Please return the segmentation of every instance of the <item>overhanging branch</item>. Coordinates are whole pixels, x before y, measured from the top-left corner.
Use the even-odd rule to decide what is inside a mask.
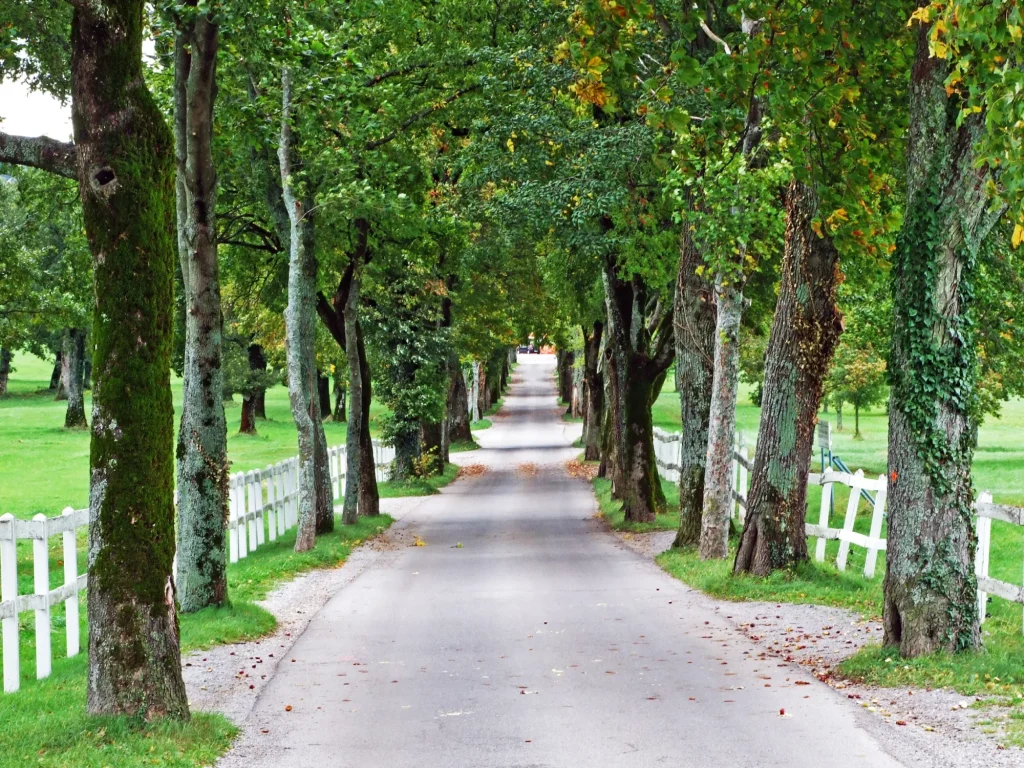
[[[71,179],[77,179],[77,151],[74,144],[61,142],[45,137],[26,137],[0,133],[0,162],[38,168]]]
[[[464,95],[479,89],[480,85],[474,85],[456,91],[440,101],[434,103],[410,116],[395,129],[385,136],[367,143],[366,148],[370,150],[378,148],[395,139],[411,126],[434,113],[443,109]]]

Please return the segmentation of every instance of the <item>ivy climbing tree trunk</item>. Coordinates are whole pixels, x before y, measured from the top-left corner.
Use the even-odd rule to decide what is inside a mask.
[[[712,389],[713,385],[716,313],[713,287],[698,269],[705,263],[685,220],[680,245],[680,255],[674,307],[674,335],[676,351],[676,386],[680,398],[682,431],[679,491],[680,495],[680,526],[672,546],[697,546],[701,536]]]
[[[975,430],[969,415],[975,395],[976,368],[974,332],[970,315],[975,263],[979,248],[996,218],[987,213],[986,170],[975,166],[973,149],[983,129],[984,114],[972,114],[959,123],[960,111],[944,90],[951,61],[929,55],[930,24],[920,24],[910,83],[910,118],[905,213],[893,260],[894,324],[890,359],[888,534],[884,591],[884,643],[898,645],[903,657],[914,657],[940,650],[959,651],[976,647],[980,642],[974,557],[976,543],[972,520],[971,463],[975,446]]]
[[[94,372],[90,491],[88,610],[89,630],[87,701],[91,715],[130,715],[148,720],[165,716],[186,719],[190,713],[182,677],[172,564],[174,554],[173,413],[170,384],[172,290],[174,267],[174,155],[172,138],[146,86],[142,68],[143,0],[97,0],[75,3],[71,34],[72,112],[85,228],[93,257],[95,296],[93,324]]]
[[[66,361],[67,369],[67,381],[66,385],[67,399],[67,406],[65,418],[65,429],[83,429],[88,427],[84,406],[84,366],[86,331],[80,328],[69,328],[65,330],[62,359]]]
[[[584,388],[585,392],[583,445],[584,449],[584,461],[596,461],[600,459],[602,416],[604,408],[604,386],[603,377],[600,371],[600,354],[604,325],[603,321],[594,321],[592,328],[588,329],[584,326]]]
[[[321,479],[317,470],[318,428],[321,432],[314,345],[315,330],[313,312],[316,305],[316,262],[313,247],[313,222],[310,201],[299,196],[296,189],[298,181],[293,172],[294,156],[292,121],[292,82],[290,68],[282,69],[282,116],[280,141],[278,149],[283,197],[290,222],[288,286],[288,303],[285,313],[289,400],[298,432],[299,460],[298,505],[299,516],[295,547],[296,552],[308,551],[314,546],[318,520],[318,495]]]
[[[809,186],[794,180],[787,192],[785,245],[778,298],[766,358],[760,424],[743,532],[733,570],[761,576],[808,559],[805,528],[807,482],[816,424],[826,376],[842,330],[842,316],[835,301],[840,279],[839,256],[829,235],[819,237],[811,228],[818,214],[818,195]]]
[[[217,183],[212,151],[219,26],[207,15],[196,13],[178,27],[175,43],[174,114],[178,251],[184,289],[185,338],[183,368],[183,397],[177,449],[178,518],[176,583],[181,611],[190,612],[227,603],[225,521],[227,516],[228,474],[226,420],[223,404],[222,319],[215,217]]]

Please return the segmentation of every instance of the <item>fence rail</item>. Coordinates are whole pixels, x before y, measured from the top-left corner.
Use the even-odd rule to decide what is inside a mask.
[[[66,615],[65,627],[67,656],[71,658],[80,652],[79,592],[87,586],[87,574],[78,574],[77,532],[88,526],[89,509],[75,510],[69,507],[58,516],[48,518],[40,514],[29,520],[15,519],[10,513],[0,517],[0,622],[2,626],[4,693],[17,691],[20,685],[19,614],[35,613],[36,679],[48,677],[52,669],[51,608],[64,603]],[[298,524],[298,457],[293,457],[260,470],[236,473],[229,478],[229,517],[227,523],[228,554],[233,564],[270,540],[274,541]],[[32,540],[34,593],[18,595],[17,542]],[[344,499],[347,462],[346,446],[337,446],[328,450],[333,501]],[[64,584],[50,590],[49,555],[49,537],[62,535]],[[395,448],[373,441],[377,481],[383,482],[389,479]]]
[[[888,480],[884,474],[874,479],[865,477],[863,472],[835,471],[828,466],[839,461],[832,452],[831,433],[827,422],[819,423],[817,434],[825,468],[822,473],[809,473],[808,485],[821,485],[822,492],[818,523],[806,523],[806,536],[816,538],[815,559],[820,562],[825,560],[827,540],[840,541],[836,562],[838,570],[847,570],[850,548],[854,546],[866,550],[864,576],[874,578],[876,569],[878,553],[886,551],[887,543],[883,535]],[[978,582],[979,616],[985,621],[987,598],[991,594],[1024,606],[1024,587],[991,578],[989,571],[992,520],[997,520],[1024,528],[1024,508],[994,504],[990,493],[982,492],[975,505],[977,540],[975,570]],[[659,473],[667,482],[678,482],[681,470],[681,434],[654,428],[655,454]],[[749,474],[753,469],[742,432],[738,433],[733,454],[733,496],[735,503],[734,514],[742,525],[746,512]],[[830,528],[829,523],[836,485],[846,486],[850,491],[842,528]],[[872,505],[869,533],[865,534],[854,530],[861,498]]]

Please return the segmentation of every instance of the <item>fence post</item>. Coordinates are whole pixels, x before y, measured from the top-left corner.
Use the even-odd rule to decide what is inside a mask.
[[[260,546],[264,544],[265,538],[263,527],[262,502],[262,493],[259,470],[252,470],[245,474],[248,500],[248,505],[250,540],[250,551],[254,551]]]
[[[989,568],[992,519],[987,517],[976,516],[977,534],[978,538],[976,551],[975,568],[977,578],[989,578]],[[988,594],[979,585],[978,596],[979,622],[983,623],[986,619]],[[992,503],[993,497],[989,492],[981,492],[978,497],[978,502],[987,503]]]
[[[262,475],[265,478],[267,486],[267,504],[266,508],[267,520],[267,529],[269,540],[272,542],[276,540],[278,533],[278,519],[275,480],[275,468],[272,464],[264,469]]]
[[[830,522],[829,517],[832,504],[832,496],[833,484],[830,480],[826,482],[826,471],[822,471],[822,491],[819,518],[819,524],[822,529],[828,529]],[[815,560],[819,562],[824,562],[826,553],[827,539],[824,537],[818,537],[816,544]]]
[[[232,497],[235,510],[235,524],[237,532],[238,546],[238,555],[240,559],[246,557],[249,551],[246,514],[245,481],[245,473],[239,473],[234,476],[232,484]]]
[[[869,544],[866,557],[864,573],[867,578],[873,578],[878,554],[887,495],[887,477],[883,473],[879,478],[880,487],[875,497],[869,536]]]
[[[848,533],[853,532],[860,498],[860,490],[863,486],[863,470],[857,470],[850,491],[843,531]],[[848,538],[841,538],[837,560],[837,566],[840,571],[845,571],[849,550],[851,545]]]
[[[64,583],[74,591],[65,601],[66,623],[67,657],[72,657],[78,654],[80,650],[79,597],[77,585],[78,580],[77,565],[77,552],[76,529],[72,520],[71,529],[63,532]],[[62,516],[67,517],[74,515],[74,510],[69,506],[63,510]]]
[[[289,528],[287,507],[288,501],[284,462],[278,462],[275,466],[274,471],[274,475],[277,491],[278,536],[283,536]]]
[[[2,618],[4,693],[16,692],[20,685],[20,673],[18,605],[17,561],[15,520],[12,514],[0,515],[0,602],[9,603],[13,614]]]
[[[48,677],[51,671],[51,650],[49,592],[48,528],[46,515],[38,514],[32,519],[41,526],[41,538],[33,538],[33,558],[35,595],[42,597],[43,606],[35,608],[36,654],[36,679]]]

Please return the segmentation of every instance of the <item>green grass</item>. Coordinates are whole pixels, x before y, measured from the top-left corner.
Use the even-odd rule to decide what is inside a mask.
[[[611,498],[611,483],[609,479],[597,477],[592,481],[598,501],[600,514],[609,524],[615,530],[637,533],[678,529],[680,518],[678,510],[679,504],[679,496],[678,487],[673,484],[662,481],[662,487],[667,501],[666,512],[658,515],[653,523],[633,523],[625,520],[621,502]]]
[[[135,768],[139,766],[186,768],[212,764],[229,746],[238,730],[219,714],[195,713],[188,724],[167,722],[148,724],[129,718],[94,718],[85,714],[86,653],[66,659],[63,608],[55,609],[52,620],[54,664],[50,678],[35,681],[34,646],[31,615],[23,615],[21,629],[22,689],[17,693],[0,696],[0,753],[6,757],[1,764],[42,766],[46,768]],[[338,526],[335,533],[318,538],[313,551],[294,553],[294,530],[256,550],[240,562],[229,566],[228,576],[233,605],[219,609],[209,609],[180,617],[183,652],[260,637],[274,630],[276,623],[272,615],[252,602],[264,598],[275,586],[307,570],[340,566],[358,544],[386,529],[393,520],[384,514],[376,518],[361,518],[355,526]],[[51,549],[52,566],[59,563],[59,547]],[[82,636],[84,645],[87,628],[83,615]]]
[[[484,430],[489,428],[492,426],[492,422],[488,419],[484,418],[480,418],[482,419],[472,422],[471,423],[471,430],[476,431]]]
[[[481,447],[474,441],[472,440],[466,440],[462,441],[457,441],[450,444],[449,449],[449,453],[459,453],[477,450]]]
[[[0,514],[11,513],[20,518],[28,518],[38,513],[54,516],[67,506],[82,508],[88,504],[89,431],[64,431],[63,426],[66,403],[54,401],[47,389],[52,364],[20,351],[14,357],[15,371],[10,375],[8,395],[0,399]],[[225,404],[228,426],[228,449],[232,473],[260,468],[297,454],[297,438],[285,387],[278,385],[266,391],[267,421],[257,421],[258,435],[238,435],[241,408],[240,397]],[[328,421],[324,425],[329,445],[344,444],[347,424]],[[375,401],[371,408],[371,431],[376,435],[387,409]],[[172,386],[176,415],[181,415],[181,380],[173,377]],[[91,395],[86,391],[86,413],[91,414]]]
[[[437,494],[441,488],[449,484],[455,479],[458,469],[457,465],[449,463],[445,468],[443,473],[433,475],[427,478],[413,478],[402,481],[398,480],[382,483],[379,487],[381,498],[389,498],[431,495]]]

